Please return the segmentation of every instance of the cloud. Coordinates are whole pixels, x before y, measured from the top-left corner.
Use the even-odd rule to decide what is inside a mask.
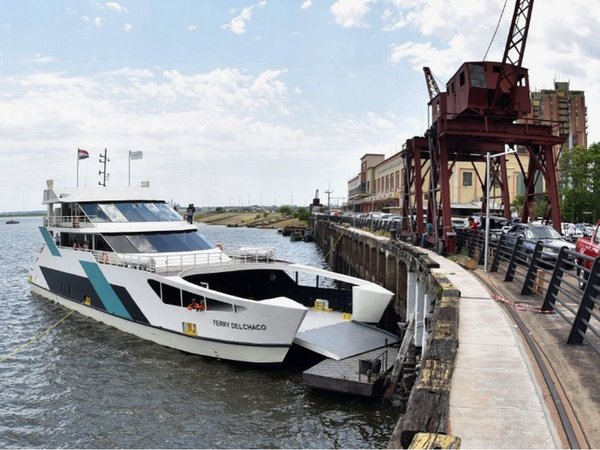
[[[31,60],[32,63],[39,64],[41,65],[53,63],[58,61],[58,58],[49,56],[43,56],[40,54],[36,54]]]
[[[187,27],[187,30],[190,31],[194,31],[198,28],[197,27],[196,25],[191,25]]]
[[[107,8],[111,10],[116,11],[120,13],[124,13],[128,12],[128,9],[127,8],[120,5],[119,3],[115,2],[107,2],[106,4],[105,2],[106,9]]]
[[[244,34],[246,31],[246,24],[251,18],[254,5],[243,8],[242,12],[237,16],[233,18],[228,24],[222,25],[222,29],[228,30],[236,34]]]
[[[169,198],[200,204],[226,204],[228,196],[244,193],[257,197],[260,192],[274,192],[289,184],[289,167],[294,167],[294,189],[298,197],[305,191],[309,201],[313,191],[333,173],[342,174],[340,193],[346,178],[357,170],[356,160],[348,156],[390,145],[396,132],[397,117],[369,112],[362,115],[338,114],[299,108],[296,102],[307,105],[300,97],[302,92],[289,86],[284,80],[286,69],[268,69],[253,74],[233,68],[224,68],[202,73],[185,74],[177,70],[124,69],[79,78],[62,73],[39,73],[16,77],[0,75],[3,94],[0,98],[0,185],[21,167],[28,167],[27,179],[22,181],[23,191],[32,190],[31,198],[22,199],[19,206],[25,209],[38,209],[40,187],[46,178],[55,178],[60,186],[68,185],[74,176],[71,162],[75,148],[82,147],[94,152],[109,149],[111,178],[117,186],[127,182],[127,151],[132,148],[143,150],[148,170],[142,175]],[[97,170],[91,157],[82,167],[80,177],[84,179],[85,167],[90,167],[88,184],[95,185]],[[46,154],[53,154],[53,163],[44,165],[36,163]],[[192,178],[180,176],[182,166],[200,175]],[[0,211],[11,208],[9,198],[0,201]],[[253,160],[253,170],[249,171],[246,162]],[[218,175],[217,166],[227,169]],[[315,169],[314,158],[320,161]],[[257,179],[256,173],[266,174]]]
[[[123,29],[126,33],[127,32],[131,31],[133,27],[132,24],[126,23],[125,25],[124,23]]]
[[[312,5],[312,0],[304,0],[301,6],[301,9],[309,9]]]
[[[97,27],[101,27],[103,25],[103,21],[102,18],[98,17],[96,17],[93,19],[87,16],[82,16],[82,19],[87,22],[92,23]]]
[[[360,27],[370,27],[365,21],[365,17],[370,10],[368,5],[373,1],[371,0],[338,0],[331,6],[330,10],[334,17],[337,24],[345,28]]]

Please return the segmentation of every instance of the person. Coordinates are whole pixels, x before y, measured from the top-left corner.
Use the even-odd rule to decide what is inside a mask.
[[[468,219],[468,223],[467,227],[470,231],[474,231],[478,230],[479,226],[479,225],[476,220],[472,217],[469,217]]]
[[[192,224],[194,219],[194,214],[196,210],[194,206],[194,204],[189,204],[187,209],[186,211],[187,215],[187,219],[188,223]]]
[[[187,308],[188,310],[203,311],[204,309],[204,305],[200,303],[194,298],[193,297],[190,304]]]
[[[422,247],[426,247],[428,243],[428,237],[433,236],[433,226],[431,222],[427,222],[426,227],[426,229],[425,233],[423,233],[421,241],[421,245]]]
[[[574,240],[574,236],[576,232],[576,228],[574,223],[570,222],[568,225],[567,232],[569,242]]]

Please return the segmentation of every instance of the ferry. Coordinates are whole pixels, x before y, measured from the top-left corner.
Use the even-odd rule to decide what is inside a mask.
[[[29,272],[29,282],[33,292],[98,321],[152,342],[193,354],[255,364],[276,365],[282,363],[299,332],[340,321],[374,324],[380,320],[394,293],[374,283],[322,269],[278,260],[274,249],[248,246],[226,248],[220,243],[214,245],[201,235],[192,220],[187,220],[148,188],[91,187],[56,189],[53,180],[48,180],[42,197],[48,211],[39,230],[44,242]]]

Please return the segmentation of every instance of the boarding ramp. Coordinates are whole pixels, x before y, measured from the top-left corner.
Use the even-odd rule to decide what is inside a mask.
[[[393,334],[372,326],[358,322],[345,320],[343,321],[315,328],[305,329],[300,329],[294,340],[294,344],[337,361],[377,349],[392,345],[398,341],[397,337]]]

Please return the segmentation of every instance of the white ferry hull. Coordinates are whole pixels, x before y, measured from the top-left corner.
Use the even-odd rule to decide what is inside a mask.
[[[393,294],[374,283],[318,269],[275,260],[272,249],[243,248],[227,254],[197,234],[197,227],[185,221],[163,201],[144,190],[83,188],[56,190],[49,179],[43,202],[48,208],[48,214],[39,230],[45,242],[29,273],[29,281],[34,292],[88,317],[149,341],[193,354],[243,362],[272,365],[283,362],[310,307],[319,305],[322,310],[352,313],[354,320],[375,323],[379,321]],[[319,281],[323,277],[352,286],[338,289],[320,286]],[[299,283],[299,274],[313,276],[316,283],[310,286]]]
[[[243,362],[272,365],[282,363],[306,314],[307,308],[288,298],[277,298],[257,301],[236,297],[189,283],[178,276],[165,276],[142,270],[97,262],[91,252],[63,248],[50,250],[47,245],[39,255],[30,273],[29,281],[34,292],[89,317],[123,331],[165,346],[200,355]],[[209,306],[203,311],[190,310],[185,306],[166,303],[151,287],[151,283],[175,290],[207,301]]]
[[[232,343],[213,341],[170,331],[164,329],[136,323],[72,301],[34,284],[30,283],[32,292],[97,321],[113,327],[119,330],[149,341],[171,348],[194,354],[222,359],[258,364],[280,364],[284,359],[291,345],[277,346],[255,346],[251,344],[243,345]]]

